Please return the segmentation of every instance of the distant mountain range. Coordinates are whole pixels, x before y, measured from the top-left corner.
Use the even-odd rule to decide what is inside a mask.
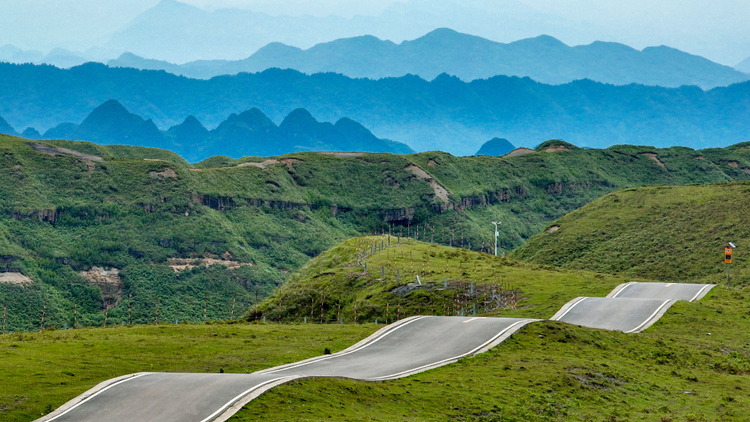
[[[735,66],[735,69],[745,73],[750,74],[750,57],[746,58],[746,59]]]
[[[180,124],[172,127],[166,131],[160,131],[153,122],[131,113],[116,100],[109,100],[92,111],[81,124],[63,123],[46,131],[43,135],[29,126],[21,136],[31,139],[51,139],[82,140],[102,144],[120,144],[161,148],[173,151],[190,161],[196,162],[209,157],[220,155],[236,158],[244,156],[273,156],[302,151],[339,151],[384,152],[400,154],[415,152],[405,144],[377,138],[366,128],[350,119],[342,118],[335,124],[319,122],[305,109],[296,109],[278,126],[257,108],[237,114],[232,114],[214,130],[209,131],[193,116],[189,116]],[[19,135],[10,125],[0,117],[0,133]]]
[[[537,81],[550,84],[564,84],[581,78],[619,85],[635,83],[658,86],[675,87],[690,85],[709,88],[750,80],[750,75],[706,59],[667,47],[650,47],[640,51],[622,44],[599,42],[583,46],[571,47],[548,35],[504,44],[446,29],[437,29],[418,39],[397,44],[370,36],[348,38],[320,44],[305,50],[279,43],[268,44],[246,59],[237,61],[203,60],[177,65],[162,61],[145,59],[129,53],[107,63],[112,67],[130,67],[140,69],[163,70],[175,74],[204,79],[243,72],[259,72],[270,68],[293,69],[309,74],[325,72],[334,72],[357,78],[373,78],[398,77],[412,73],[430,81],[444,72],[467,81],[499,75],[529,77]]]
[[[641,144],[659,146],[683,145],[695,148],[722,146],[750,140],[750,81],[704,92],[696,87],[666,88],[637,85],[617,86],[582,80],[556,86],[543,84],[524,78],[500,76],[468,83],[444,74],[428,82],[414,75],[377,80],[355,79],[330,73],[307,76],[296,71],[271,69],[260,73],[218,77],[210,80],[189,79],[164,72],[116,68],[90,63],[67,70],[47,66],[0,64],[0,114],[14,127],[35,127],[41,132],[62,122],[81,122],[96,107],[110,99],[116,99],[130,111],[154,122],[158,128],[167,128],[183,123],[186,116],[193,115],[208,128],[215,128],[234,112],[255,107],[261,110],[274,122],[280,122],[295,109],[303,108],[322,121],[334,122],[344,117],[357,121],[381,137],[405,143],[417,151],[442,150],[457,155],[473,155],[486,140],[498,137],[512,140],[514,145],[533,147],[549,139],[561,139],[583,147],[604,147],[616,144]]]
[[[502,156],[510,152],[515,149],[515,146],[506,139],[502,138],[493,138],[493,139],[483,144],[475,155],[496,156],[494,157]]]

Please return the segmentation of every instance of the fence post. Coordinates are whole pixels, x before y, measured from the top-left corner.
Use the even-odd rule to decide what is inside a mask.
[[[233,316],[234,312],[236,299],[233,299],[232,309],[231,310],[230,317],[230,321],[233,320]]]
[[[40,332],[44,331],[43,330],[44,325],[44,321],[46,310],[46,305],[43,306],[43,310],[42,317],[40,327]]]

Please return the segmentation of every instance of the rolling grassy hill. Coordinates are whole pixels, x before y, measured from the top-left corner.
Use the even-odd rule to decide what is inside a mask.
[[[648,184],[672,185],[750,180],[750,151],[743,146],[697,151],[686,148],[614,147],[604,150],[559,150],[560,142],[543,143],[536,152],[509,158],[479,157],[458,158],[438,151],[411,155],[298,153],[274,158],[245,157],[239,160],[218,156],[190,166],[178,156],[162,150],[59,141],[42,143],[4,136],[0,137],[0,255],[0,306],[8,306],[7,331],[39,329],[44,311],[47,326],[71,327],[77,311],[79,325],[102,325],[106,316],[110,324],[130,321],[141,323],[160,321],[203,321],[205,307],[208,319],[229,319],[234,301],[236,318],[285,281],[290,273],[342,240],[362,234],[389,231],[421,240],[478,250],[492,241],[492,221],[501,220],[500,251],[515,249],[559,217],[615,190]]]
[[[486,353],[454,364],[396,381],[372,383],[340,379],[308,379],[275,388],[246,406],[231,421],[267,420],[292,421],[341,420],[394,420],[551,421],[712,420],[743,421],[750,410],[750,401],[745,393],[750,387],[750,354],[744,333],[750,328],[746,304],[749,288],[719,286],[698,303],[676,303],[663,318],[643,333],[627,334],[578,327],[556,322],[542,322],[527,326],[503,344]],[[376,324],[352,324],[349,317],[346,324],[221,324],[94,328],[0,335],[3,368],[13,368],[0,391],[0,418],[10,421],[31,421],[107,378],[139,371],[237,372],[245,373],[320,354],[327,348],[336,353],[376,330]],[[477,262],[477,269],[463,277],[480,283],[502,274],[526,298],[518,302],[519,309],[494,312],[499,316],[535,316],[548,319],[560,305],[579,295],[599,295],[627,278],[520,263],[511,259],[406,240],[369,258],[375,263],[385,251],[422,254],[434,251],[438,260],[454,254],[452,270],[465,261]],[[311,261],[281,292],[344,285],[351,266],[351,248],[365,245],[365,239],[352,239]],[[389,280],[377,280],[359,292],[364,295],[375,284],[390,286]],[[414,306],[404,306],[406,314],[413,314]],[[411,292],[407,297],[424,298],[417,292]],[[372,297],[385,299],[382,290]]]
[[[723,248],[729,241],[737,245],[731,270],[733,283],[747,284],[750,279],[748,254],[745,250],[750,244],[750,230],[746,224],[750,217],[750,212],[745,205],[750,197],[750,184],[744,182],[710,185],[696,185],[676,187],[660,186],[634,188],[612,193],[548,225],[546,230],[530,239],[526,244],[512,253],[513,257],[548,265],[672,281],[696,281],[716,283],[727,283],[727,266],[723,260]]]

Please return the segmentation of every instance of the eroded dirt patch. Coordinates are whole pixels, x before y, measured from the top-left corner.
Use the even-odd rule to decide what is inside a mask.
[[[563,145],[557,145],[555,146],[551,146],[545,149],[545,152],[550,152],[548,153],[563,151],[570,151],[570,148],[567,147]]]
[[[560,226],[558,225],[554,225],[550,227],[545,231],[548,233],[553,233],[557,232],[560,228]]]
[[[237,167],[257,167],[255,168],[265,169],[271,166],[273,166],[279,164],[279,161],[274,159],[270,159],[259,163],[257,162],[247,162],[239,164]]]
[[[104,160],[102,157],[93,155],[86,154],[64,148],[34,142],[30,142],[26,144],[38,152],[45,153],[54,156],[59,154],[62,155],[72,156],[78,158],[89,161],[99,162],[103,162]]]
[[[661,167],[666,169],[666,168],[665,164],[661,161],[659,159],[656,153],[641,153],[640,155],[646,156],[647,157],[652,160]]]
[[[0,273],[0,284],[5,284],[24,285],[33,284],[33,280],[26,276],[20,273],[9,272],[7,273]]]
[[[739,167],[739,163],[736,161],[730,161],[726,164],[732,167],[737,168]]]
[[[209,267],[215,265],[223,265],[230,269],[235,269],[244,266],[254,266],[250,263],[243,263],[231,260],[210,258],[168,258],[168,265],[177,273],[197,267]]]
[[[418,179],[426,181],[432,188],[436,197],[438,197],[442,202],[447,203],[449,202],[449,192],[433,178],[429,174],[419,167],[413,164],[411,164],[404,169],[415,175]]]
[[[152,171],[149,172],[149,176],[156,179],[161,179],[163,180],[169,178],[177,178],[178,176],[172,168],[168,167],[166,168],[160,172]]]
[[[503,157],[514,157],[529,154],[537,152],[532,149],[526,148],[518,148],[504,155]]]
[[[101,267],[94,266],[88,271],[78,272],[87,282],[101,289],[103,297],[108,304],[116,305],[121,299],[123,284],[117,268],[106,269]]]
[[[358,152],[321,152],[318,154],[326,155],[330,155],[342,158],[352,158],[359,157],[364,155],[364,153]]]
[[[694,158],[698,160],[705,160],[705,157],[701,155],[696,156]]]

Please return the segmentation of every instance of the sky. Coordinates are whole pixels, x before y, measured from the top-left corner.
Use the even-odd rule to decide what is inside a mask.
[[[459,4],[486,9],[490,14],[523,8],[546,15],[551,15],[565,24],[552,30],[542,27],[528,29],[536,35],[546,34],[551,35],[570,45],[587,44],[597,40],[620,42],[639,49],[649,46],[667,45],[732,67],[750,55],[750,26],[746,23],[750,15],[750,0],[629,0],[625,1],[577,0],[446,0]],[[25,50],[39,50],[45,53],[56,47],[82,52],[105,44],[113,34],[141,13],[157,4],[160,0],[1,0],[0,5],[0,46],[10,44]],[[356,15],[376,16],[400,5],[394,0],[316,0],[312,1],[292,0],[181,0],[185,3],[210,11],[221,8],[239,8],[276,15],[307,15],[318,16],[339,15],[347,18]],[[494,34],[473,33],[496,41],[509,42],[526,37],[528,33],[517,35],[504,33],[501,40]],[[458,30],[472,34],[470,22],[464,22]],[[411,4],[430,5],[426,0],[401,0]],[[499,8],[500,3],[509,7]],[[396,42],[404,41],[395,37]]]

